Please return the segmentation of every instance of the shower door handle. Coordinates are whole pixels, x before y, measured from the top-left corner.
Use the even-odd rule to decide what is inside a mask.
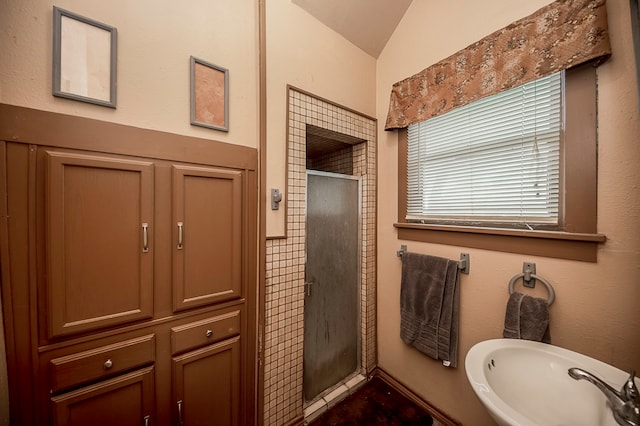
[[[304,292],[307,297],[311,296],[311,287],[313,283],[314,282],[306,282],[305,280],[304,285]]]

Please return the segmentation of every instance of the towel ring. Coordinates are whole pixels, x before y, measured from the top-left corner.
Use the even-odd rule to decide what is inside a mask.
[[[529,273],[529,278],[538,280],[544,284],[548,290],[549,296],[547,303],[549,306],[554,302],[555,298],[555,292],[553,286],[545,279],[532,273]],[[525,277],[525,273],[520,273],[511,278],[508,286],[509,294],[513,294],[514,290],[514,285],[517,280]]]

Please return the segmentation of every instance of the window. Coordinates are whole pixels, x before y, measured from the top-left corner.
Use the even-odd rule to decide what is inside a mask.
[[[406,220],[424,223],[498,224],[505,227],[522,227],[557,226],[559,222],[560,152],[563,118],[563,85],[564,73],[560,72],[474,102],[437,117],[409,126],[408,131],[407,187],[408,197]]]
[[[548,147],[550,136],[560,124],[543,123],[537,126],[540,134],[529,143],[529,152],[539,156],[533,168],[545,173],[532,173],[521,175],[535,197],[524,203],[526,207],[535,206],[534,212],[523,213],[519,211],[505,214],[506,208],[501,207],[488,211],[478,208],[479,215],[474,216],[466,211],[462,215],[455,209],[445,212],[430,208],[438,205],[431,202],[425,210],[424,194],[431,196],[429,192],[422,191],[417,200],[411,192],[411,185],[422,185],[423,190],[429,183],[429,176],[419,171],[418,178],[410,183],[408,129],[399,131],[398,224],[398,239],[418,241],[594,262],[597,258],[597,245],[605,241],[605,236],[597,233],[597,215],[596,74],[593,65],[585,64],[566,71],[562,81],[563,87],[560,139],[557,149]],[[481,139],[489,132],[476,128],[471,144]],[[447,153],[455,161],[470,154],[463,149],[458,153]],[[480,180],[484,183],[497,184],[496,176],[505,174],[490,172],[491,178]],[[490,120],[480,119],[477,123],[483,127]],[[516,162],[508,167],[518,169],[519,160],[508,160]],[[483,192],[474,189],[471,195],[476,196]],[[493,145],[484,139],[482,146]],[[501,161],[496,161],[494,167],[501,167]],[[483,191],[492,196],[495,190]],[[518,138],[531,139],[530,134]],[[466,183],[458,186],[466,191]],[[496,140],[501,141],[506,138],[495,136]],[[473,163],[466,158],[461,163]],[[454,192],[448,188],[439,192]],[[447,185],[454,179],[448,176]],[[548,154],[552,154],[547,159],[540,160]],[[454,166],[449,172],[457,172]],[[557,178],[557,184],[550,182]]]

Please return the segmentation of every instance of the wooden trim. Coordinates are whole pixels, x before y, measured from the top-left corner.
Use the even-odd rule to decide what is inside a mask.
[[[1,295],[4,329],[3,335],[5,348],[6,362],[5,368],[8,369],[8,365],[16,365],[17,353],[17,344],[14,337],[14,321],[12,289],[10,285],[7,284],[11,282],[11,265],[9,261],[9,227],[7,173],[7,143],[0,140],[0,234],[3,238],[0,238],[0,282],[2,285],[0,289]],[[7,391],[11,395],[17,395],[21,386],[17,380],[9,378]],[[10,401],[11,411],[20,409],[17,399],[13,397]],[[7,377],[8,370],[0,372]]]
[[[254,386],[255,396],[255,424],[259,426],[264,425],[264,379],[265,375],[264,364],[265,321],[266,303],[266,210],[267,202],[266,191],[266,168],[267,128],[267,83],[266,32],[266,0],[257,0],[258,14],[259,74],[259,163],[258,218],[258,249],[257,292],[257,317],[256,352],[257,372]]]
[[[19,142],[55,147],[60,147],[99,152],[194,163],[253,170],[257,168],[258,154],[255,148],[238,145],[212,140],[180,135],[91,119],[4,104],[0,104],[0,140]],[[132,139],[138,143],[131,144]]]
[[[565,113],[565,126],[563,158],[564,170],[564,188],[562,194],[564,196],[562,221],[564,230],[570,232],[597,233],[597,117],[596,80],[596,70],[590,63],[567,71],[565,81],[566,102]]]
[[[28,255],[27,261],[28,269],[29,306],[47,306],[37,304],[39,301],[38,296],[41,295],[46,298],[39,290],[38,257],[38,226],[30,226],[38,221],[38,204],[37,200],[41,200],[40,195],[40,191],[45,189],[40,184],[38,168],[38,157],[39,153],[37,145],[30,145],[28,148],[28,176],[27,211],[28,218],[27,225]],[[39,313],[36,309],[30,309],[30,354],[34,366],[37,365],[36,348],[39,343],[38,323]],[[44,423],[47,418],[46,411],[46,401],[36,396],[35,401],[38,408],[35,414],[36,423]],[[15,324],[20,327],[19,323]]]
[[[2,297],[9,392],[10,413],[21,413],[22,424],[41,424],[36,419],[38,409],[33,380],[19,380],[24,377],[32,377],[36,368],[33,362],[33,332],[31,328],[33,313],[28,307],[31,301],[30,280],[31,275],[28,242],[30,238],[29,229],[29,196],[33,197],[33,189],[29,187],[31,176],[31,147],[12,144],[3,142],[0,169],[0,190],[2,194],[0,213],[3,228],[0,234],[0,267],[2,283]],[[13,281],[25,284],[20,286],[11,286]],[[8,176],[20,176],[16,179],[9,181]],[[15,265],[25,265],[20,268],[14,268]]]
[[[397,223],[393,226],[397,228],[435,231],[452,232],[458,232],[474,234],[495,235],[507,236],[559,240],[602,243],[606,241],[606,236],[602,234],[574,233],[552,231],[530,230],[499,228],[491,228],[467,226],[441,225],[431,224]]]
[[[290,86],[287,84],[285,103],[286,107],[284,129],[285,127],[285,135],[284,172],[285,179],[284,182],[284,186],[281,192],[282,194],[282,200],[280,204],[280,208],[284,213],[284,217],[283,219],[284,223],[283,232],[278,235],[272,235],[266,236],[266,240],[286,239],[288,236],[288,206],[289,164],[289,133],[290,127],[289,123],[290,117]],[[265,188],[265,211],[266,209],[266,205],[270,205],[270,194],[269,196],[266,186]],[[266,167],[266,160],[265,162],[265,169]]]
[[[408,133],[407,129],[403,129],[398,132],[398,222],[405,222],[408,202],[408,184],[407,180],[408,172]]]
[[[640,104],[640,0],[629,0],[630,4],[630,17],[632,32],[631,30],[633,41],[633,49],[635,61],[636,79],[636,90]]]
[[[251,244],[251,240],[247,238],[243,271],[246,276],[242,283],[248,287],[243,289],[246,299],[246,310],[247,344],[248,348],[245,353],[247,358],[243,363],[248,373],[244,378],[246,393],[243,397],[250,398],[253,404],[243,404],[244,407],[251,408],[252,412],[246,414],[249,424],[260,425],[263,410],[259,399],[260,393],[256,391],[261,387],[257,386],[263,382],[258,372],[262,365],[258,346],[262,323],[259,323],[259,311],[264,304],[261,300],[263,293],[259,277],[261,273],[256,267],[261,263],[258,259],[259,247],[255,244]],[[258,229],[265,229],[259,223],[259,218],[255,217],[259,209],[258,188],[258,173],[254,171],[247,171],[248,178],[244,182],[247,198],[248,208],[245,212],[246,235],[253,235],[253,241],[258,240]],[[253,212],[254,220],[252,220],[249,212]]]
[[[460,426],[461,424],[420,397],[401,382],[396,379],[383,369],[377,366],[370,376],[377,377],[384,381],[397,391],[429,413],[434,419],[446,426]]]
[[[534,237],[533,231],[523,231],[521,235],[502,233],[493,233],[488,230],[484,232],[474,232],[478,229],[464,229],[460,226],[449,229],[443,227],[407,224],[393,224],[398,230],[398,239],[404,240],[425,242],[498,251],[589,262],[597,262],[597,254],[598,244],[603,243],[605,236],[598,234],[591,236],[575,234],[576,238],[571,238],[573,234],[566,234],[567,238],[561,239],[551,235],[546,236],[542,235]]]

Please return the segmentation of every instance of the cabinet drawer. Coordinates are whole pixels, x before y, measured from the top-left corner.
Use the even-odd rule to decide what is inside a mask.
[[[155,408],[154,366],[150,366],[145,368],[128,373],[65,393],[51,398],[53,413],[53,425],[57,426],[118,425],[116,426],[134,425],[139,426],[152,424]]]
[[[152,334],[133,339],[54,359],[50,360],[51,382],[51,391],[54,393],[77,385],[104,378],[154,362],[155,356],[155,338]]]
[[[174,354],[197,348],[207,344],[240,334],[240,311],[234,311],[228,313],[209,318],[203,320],[172,328],[171,331],[172,351]]]

